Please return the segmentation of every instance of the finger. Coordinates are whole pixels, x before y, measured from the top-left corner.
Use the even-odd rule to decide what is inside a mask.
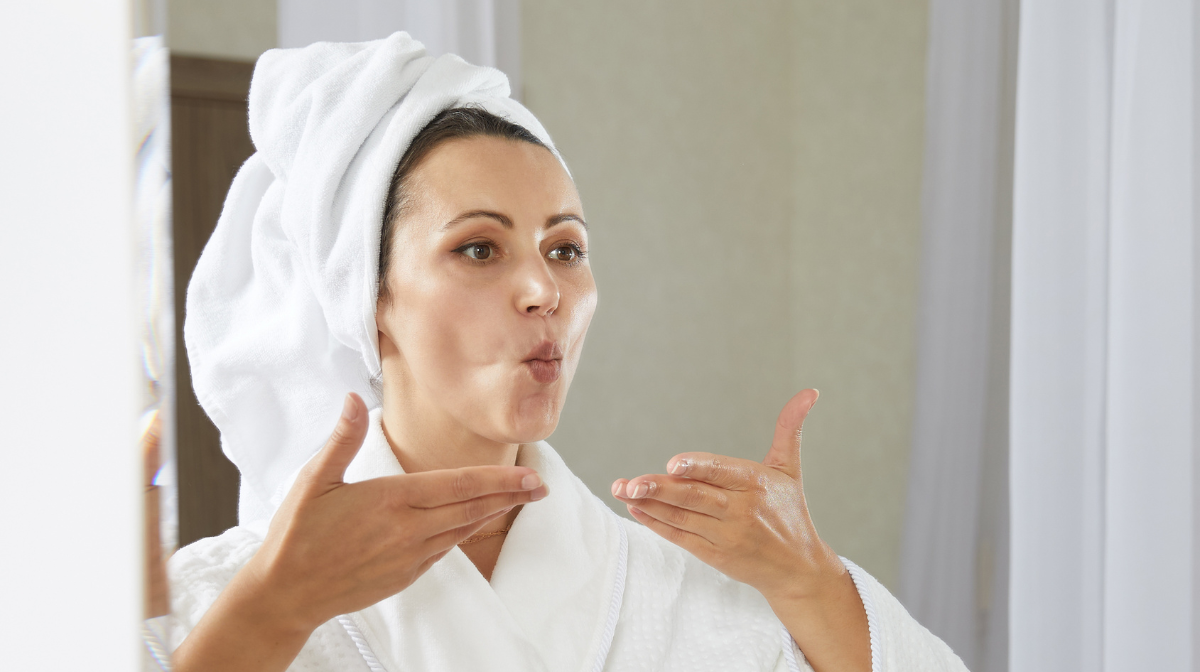
[[[626,504],[661,522],[684,531],[703,537],[706,541],[715,542],[718,537],[718,526],[722,523],[715,518],[704,514],[650,499],[628,500]]]
[[[433,508],[474,499],[486,495],[504,492],[525,492],[535,490],[544,484],[535,470],[525,467],[489,465],[454,469],[435,470],[385,478],[394,480],[402,493],[403,501],[409,506],[415,508]]]
[[[668,470],[671,475],[687,478],[704,482],[720,488],[731,490],[746,490],[753,484],[755,469],[761,469],[761,465],[753,461],[708,453],[684,453],[674,456],[668,463]],[[630,481],[629,487],[636,487],[643,477],[638,477]]]
[[[618,497],[626,496],[625,488],[628,481],[628,479],[619,478],[615,480],[611,488],[611,491],[614,497]]]
[[[453,547],[451,547],[436,553],[425,560],[416,570],[416,576],[419,577],[431,568],[435,564],[448,554]]]
[[[452,550],[455,546],[477,532],[489,523],[507,514],[514,507],[509,507],[492,513],[471,523],[443,531],[430,537],[426,540],[425,545],[429,552],[435,554],[440,552]]]
[[[432,554],[416,569],[416,576],[421,576],[434,564],[443,558],[460,543],[493,521],[509,513],[511,507],[490,515],[469,525],[444,532],[436,537],[426,540],[424,547],[427,553]]]
[[[636,506],[641,506],[638,502],[651,499],[718,519],[723,518],[729,506],[729,491],[699,481],[678,477],[653,475],[638,478],[639,484],[634,489],[624,488],[618,493],[614,487],[614,495],[622,501],[631,502]]]
[[[446,531],[473,524],[480,520],[491,517],[499,511],[509,510],[514,507],[543,499],[548,493],[547,487],[543,485],[531,491],[507,492],[487,495],[463,502],[457,502],[430,509],[424,514],[422,523],[430,538]]]
[[[661,537],[697,555],[711,549],[714,545],[710,541],[695,533],[673,526],[658,519],[633,505],[627,505],[630,513],[636,520]]]
[[[359,450],[367,433],[368,425],[368,414],[365,404],[357,394],[349,393],[346,397],[341,415],[328,441],[309,466],[317,482],[323,485],[334,485],[342,483],[346,469]]]
[[[762,464],[781,470],[796,479],[800,473],[801,441],[803,423],[820,394],[815,388],[802,391],[791,398],[783,408],[777,421],[773,443]]]

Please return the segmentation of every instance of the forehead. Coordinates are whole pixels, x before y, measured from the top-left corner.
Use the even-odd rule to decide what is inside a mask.
[[[409,180],[410,192],[422,210],[429,208],[438,211],[460,211],[464,209],[492,209],[509,213],[515,218],[531,217],[540,220],[546,217],[568,212],[583,215],[575,185],[558,159],[548,149],[522,141],[493,137],[477,136],[447,141],[434,148],[414,169]]]

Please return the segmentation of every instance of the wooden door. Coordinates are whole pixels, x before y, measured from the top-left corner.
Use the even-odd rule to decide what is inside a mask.
[[[253,63],[177,56],[171,57],[172,170],[176,327],[177,447],[180,547],[201,538],[217,535],[237,524],[239,472],[221,451],[218,431],[196,401],[191,382],[190,370],[182,335],[186,289],[199,255],[214,229],[232,179],[243,162],[254,152],[248,132],[247,101]]]

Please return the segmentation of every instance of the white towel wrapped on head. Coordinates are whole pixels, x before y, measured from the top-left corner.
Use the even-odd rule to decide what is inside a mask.
[[[256,152],[236,175],[214,233],[199,260],[188,289],[184,333],[197,399],[221,431],[223,450],[242,473],[239,519],[243,525],[263,526],[269,520],[298,470],[323,444],[335,424],[346,392],[355,391],[373,408],[381,403],[370,381],[381,373],[375,316],[380,235],[387,192],[395,167],[416,134],[445,108],[477,106],[526,128],[553,150],[551,139],[533,115],[509,96],[507,77],[495,69],[470,65],[456,56],[427,57],[421,44],[401,31],[384,40],[356,44],[318,43],[305,48],[267,51],[256,64],[249,97],[249,125]]]

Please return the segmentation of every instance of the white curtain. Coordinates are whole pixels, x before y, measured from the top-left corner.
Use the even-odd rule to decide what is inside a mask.
[[[1026,671],[1197,670],[1197,475],[1195,415],[1197,400],[1196,210],[1195,8],[1192,0],[1023,0],[1021,11],[1016,129],[1012,267],[1010,652],[1012,669]]]
[[[919,310],[918,353],[914,427],[905,526],[901,553],[899,597],[914,616],[953,647],[972,671],[985,672],[1007,670],[1007,522],[1008,283],[1011,212],[1012,139],[1017,21],[1017,0],[931,0],[926,90],[926,129],[922,211],[922,277]]]
[[[383,38],[398,30],[404,30],[423,43],[431,54],[455,53],[474,64],[496,67],[508,75],[513,94],[519,99],[521,92],[520,65],[520,0],[278,0],[278,40],[281,47],[300,47],[319,41],[362,41]]]

